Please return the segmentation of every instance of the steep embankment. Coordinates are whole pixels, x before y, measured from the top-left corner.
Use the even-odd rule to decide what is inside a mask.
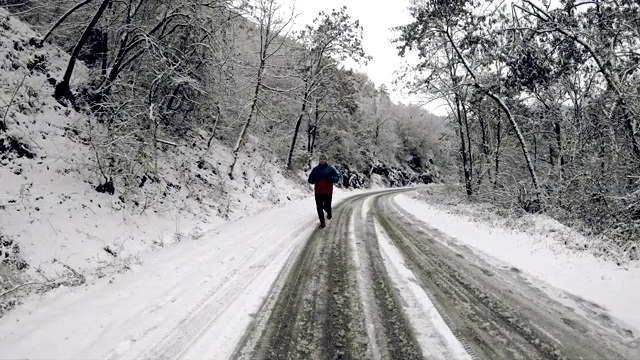
[[[250,215],[262,209],[279,205],[304,195],[305,189],[300,180],[288,178],[249,139],[245,152],[240,158],[235,179],[231,181],[226,174],[231,160],[230,149],[215,144],[202,160],[206,145],[205,134],[193,134],[193,139],[170,139],[178,145],[159,145],[158,150],[158,174],[152,177],[139,173],[140,182],[135,184],[116,184],[114,194],[103,187],[97,148],[101,146],[91,135],[102,126],[87,112],[79,112],[58,103],[52,96],[56,79],[60,79],[70,56],[49,43],[37,48],[31,40],[39,37],[29,26],[0,9],[0,121],[0,200],[0,295],[8,290],[14,290],[0,297],[1,310],[13,306],[17,297],[28,291],[84,282],[90,276],[107,276],[139,262],[141,253],[183,239],[198,239],[209,229],[225,221]],[[76,69],[71,88],[78,88],[89,76],[89,70],[80,64]],[[15,290],[17,285],[35,283]]]

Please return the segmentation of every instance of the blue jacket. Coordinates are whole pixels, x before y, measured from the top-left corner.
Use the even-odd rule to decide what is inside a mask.
[[[311,184],[315,184],[314,189],[316,194],[333,194],[333,184],[340,182],[340,175],[336,169],[332,166],[327,164],[320,164],[314,167],[309,176],[308,181]]]

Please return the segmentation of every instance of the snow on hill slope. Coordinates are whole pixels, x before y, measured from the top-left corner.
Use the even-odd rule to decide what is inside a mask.
[[[13,292],[0,297],[0,314],[15,303],[15,296],[21,292],[83,282],[86,276],[105,276],[129,267],[145,251],[184,239],[198,239],[206,231],[228,220],[236,219],[304,196],[306,190],[301,179],[289,178],[258,151],[255,142],[249,142],[239,160],[234,180],[229,180],[226,171],[231,161],[231,152],[227,147],[214,145],[203,162],[197,162],[204,149],[204,142],[166,146],[159,152],[159,181],[148,181],[127,198],[135,201],[122,201],[118,186],[114,195],[96,192],[96,186],[102,182],[96,171],[96,160],[88,130],[89,125],[100,126],[90,116],[60,105],[52,96],[56,79],[60,79],[66,67],[69,56],[55,46],[47,44],[40,48],[30,45],[30,40],[39,36],[27,26],[0,8],[0,120],[4,119],[6,130],[0,129],[0,258],[0,294],[8,290]],[[88,70],[80,64],[76,68],[72,89],[88,78]],[[16,286],[29,282],[40,283],[15,290]]]

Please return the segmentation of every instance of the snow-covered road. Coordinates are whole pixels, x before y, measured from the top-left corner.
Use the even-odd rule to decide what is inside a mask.
[[[605,321],[592,321],[608,314],[594,305],[591,318],[548,297],[547,292],[537,289],[520,271],[493,265],[488,256],[442,233],[398,204],[396,190],[353,195],[337,195],[337,201],[344,200],[326,229],[317,230],[312,198],[222,226],[198,241],[186,242],[159,251],[146,258],[145,264],[112,280],[104,278],[87,287],[58,289],[31,300],[0,319],[0,358],[83,359],[263,359],[310,359],[341,358],[368,359],[451,359],[520,357],[525,358],[637,358],[637,334],[610,318]]]
[[[409,213],[394,201],[397,194],[392,191],[356,196],[345,201],[326,230],[315,232],[306,244],[272,306],[264,306],[234,358],[247,359],[467,359],[471,358],[492,359],[518,358],[523,359],[583,359],[638,358],[637,340],[629,335],[629,329],[610,319],[602,309],[591,308],[596,316],[586,318],[534,287],[518,269],[493,266],[480,254],[460,241],[449,237]],[[597,316],[608,321],[593,321]]]
[[[221,359],[228,358],[271,289],[275,280],[316,228],[314,199],[305,199],[277,209],[219,227],[198,240],[164,248],[146,257],[143,265],[114,278],[103,278],[88,286],[54,290],[39,298],[32,299],[0,319],[0,358],[7,359],[23,358],[60,359],[202,358]],[[347,196],[337,195],[338,200]]]

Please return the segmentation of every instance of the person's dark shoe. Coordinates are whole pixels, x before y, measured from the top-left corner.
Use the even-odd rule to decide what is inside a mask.
[[[327,219],[331,220],[332,218],[332,212],[328,212],[327,215]]]
[[[319,226],[320,229],[325,228],[325,226],[326,226],[324,222],[321,222]]]

